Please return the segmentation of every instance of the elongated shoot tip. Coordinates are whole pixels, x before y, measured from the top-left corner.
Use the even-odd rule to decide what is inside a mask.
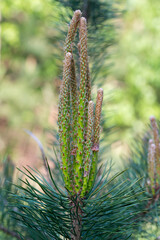
[[[155,121],[155,116],[150,116],[150,121],[152,121],[150,122]]]
[[[80,10],[76,10],[74,13],[74,14],[77,18],[81,16],[82,12]]]
[[[80,19],[80,23],[82,27],[85,26],[86,26],[87,22],[86,23],[86,18],[82,17]]]

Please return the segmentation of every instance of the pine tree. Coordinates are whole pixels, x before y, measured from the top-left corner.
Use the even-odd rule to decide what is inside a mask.
[[[81,10],[75,11],[69,27],[64,51],[65,55],[63,70],[63,79],[60,91],[58,121],[59,131],[60,159],[58,159],[59,173],[62,177],[63,184],[60,187],[50,169],[47,159],[41,145],[42,156],[47,166],[51,181],[47,181],[39,172],[32,169],[25,169],[25,171],[21,171],[26,177],[21,186],[18,186],[19,192],[15,197],[17,202],[16,206],[16,210],[12,213],[23,229],[29,234],[28,238],[23,235],[23,232],[19,232],[19,236],[23,239],[58,239],[68,239],[77,240],[84,239],[88,240],[93,239],[108,239],[112,240],[119,239],[128,239],[132,232],[135,218],[137,214],[133,207],[137,204],[136,196],[139,196],[139,202],[143,201],[140,196],[139,187],[134,188],[134,181],[121,181],[116,178],[123,173],[120,173],[109,178],[110,169],[109,163],[99,176],[100,169],[98,166],[98,161],[100,130],[100,124],[103,96],[103,90],[100,88],[97,93],[97,98],[95,108],[91,96],[91,86],[89,72],[87,41],[87,23],[85,18],[81,16]],[[78,47],[80,66],[80,85],[77,84],[73,48],[74,36],[79,27],[79,40]]]

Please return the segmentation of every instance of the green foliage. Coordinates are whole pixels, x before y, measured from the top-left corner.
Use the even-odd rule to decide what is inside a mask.
[[[67,31],[67,24],[73,11],[79,7],[82,9],[82,1],[69,1],[63,2],[52,0],[21,1],[17,0],[13,1],[7,0],[2,0],[2,49],[1,79],[0,102],[1,111],[0,116],[0,127],[1,131],[0,142],[0,147],[6,152],[8,145],[14,154],[18,152],[19,159],[19,151],[20,139],[27,142],[21,130],[23,128],[36,129],[38,132],[47,127],[55,125],[52,120],[52,113],[57,111],[57,94],[60,83],[60,75],[64,37],[64,35]],[[87,10],[89,27],[88,26],[89,38],[89,46],[90,66],[92,74],[91,81],[97,79],[97,82],[103,79],[108,69],[105,59],[109,57],[108,48],[113,42],[113,26],[110,21],[115,17],[115,12],[114,5],[108,1],[90,1],[90,6]],[[19,137],[16,135],[19,130]],[[14,144],[19,147],[14,148]],[[95,78],[98,73],[99,77]]]
[[[137,178],[141,179],[138,184],[143,192],[143,198],[147,200],[141,204],[136,205],[137,212],[142,212],[137,216],[138,226],[136,229],[136,232],[132,239],[134,239],[138,236],[143,239],[144,236],[148,239],[156,239],[159,235],[159,230],[158,232],[159,224],[160,209],[159,188],[160,184],[159,179],[159,174],[160,154],[156,155],[157,149],[156,151],[158,145],[158,152],[159,154],[159,135],[158,131],[157,124],[154,117],[151,117],[151,126],[142,139],[136,140],[132,148],[133,148],[130,154],[130,158],[128,162],[129,171],[127,177],[132,182],[133,179]],[[158,144],[156,143],[158,139]]]
[[[9,195],[10,195],[11,191],[13,191],[12,184],[13,182],[14,166],[12,162],[9,157],[5,157],[3,160],[2,170],[0,173],[0,203],[1,201],[0,210],[0,238],[3,240],[3,239],[7,240],[14,239],[20,239],[18,234],[15,232],[15,228],[17,232],[19,230],[21,229],[17,227],[17,222],[14,221],[11,217],[9,213],[9,208],[13,199],[11,199]]]
[[[7,0],[2,0],[1,4],[2,10],[2,17],[1,22],[2,34],[1,38],[2,44],[1,53],[2,59],[1,63],[0,90],[0,106],[1,110],[0,115],[0,129],[1,133],[0,140],[0,149],[2,148],[5,152],[9,145],[13,152],[20,151],[17,147],[13,150],[14,144],[19,145],[20,139],[25,139],[22,130],[24,128],[39,129],[48,127],[49,123],[48,119],[54,107],[56,109],[56,102],[57,96],[56,91],[59,86],[59,66],[61,62],[61,46],[58,39],[62,39],[62,34],[58,29],[59,23],[61,21],[59,12],[66,14],[66,10],[59,4],[49,0],[21,1],[17,0],[13,1]],[[15,133],[19,132],[19,137]]]
[[[1,117],[7,117],[9,126],[15,126],[19,125],[22,126],[22,121],[31,122],[37,122],[38,117],[35,114],[35,110],[42,102],[44,92],[41,92],[43,86],[43,91],[51,85],[53,80],[58,75],[57,63],[51,54],[55,51],[54,42],[55,42],[54,38],[55,34],[51,28],[50,18],[53,11],[55,12],[53,18],[58,18],[58,11],[53,10],[58,7],[54,4],[50,5],[50,1],[45,2],[43,1],[30,1],[26,4],[17,0],[13,2],[8,0],[6,1],[2,1],[3,14],[2,19],[2,41],[3,45],[2,52],[2,67],[1,86],[2,86],[0,94],[1,100]],[[41,121],[43,121],[41,116]]]
[[[159,105],[160,103],[159,90],[160,92],[159,67],[160,58],[159,43],[160,34],[159,27],[159,17],[160,1],[144,0],[141,1],[137,0],[122,1],[125,3],[121,5],[125,11],[120,20],[118,26],[120,26],[117,32],[117,42],[112,59],[114,61],[115,65],[112,70],[111,78],[115,80],[111,84],[116,87],[115,100],[115,113],[113,117],[114,124],[119,126],[123,137],[125,138],[132,134],[132,136],[140,133],[145,126],[150,115],[154,115],[158,118],[160,111]]]
[[[74,35],[66,42],[65,53],[71,53],[70,70],[66,72],[66,85],[61,92],[60,99],[63,103],[59,108],[60,115],[59,120],[60,135],[61,151],[61,161],[56,162],[56,173],[53,178],[49,165],[48,170],[50,177],[48,182],[39,172],[32,170],[27,170],[24,174],[26,178],[18,188],[15,193],[11,185],[14,166],[7,158],[0,181],[0,219],[2,224],[0,228],[4,233],[0,232],[0,239],[13,239],[13,233],[19,239],[29,240],[50,239],[107,239],[115,240],[126,239],[156,239],[159,235],[159,180],[150,169],[155,167],[148,162],[148,145],[152,132],[147,133],[142,141],[138,139],[131,154],[130,170],[119,179],[116,174],[113,178],[108,177],[110,170],[104,173],[100,167],[97,171],[97,145],[93,144],[97,137],[92,138],[94,127],[94,133],[99,132],[99,123],[95,128],[93,117],[93,104],[90,97],[90,88],[84,89],[89,77],[89,69],[87,57],[82,58],[81,48],[85,52],[85,44],[79,48],[81,57],[81,64],[76,64],[73,59],[77,50],[73,44]],[[38,128],[45,125],[48,121],[49,109],[53,102],[53,82],[59,74],[59,66],[63,54],[57,43],[62,37],[63,33],[59,31],[59,24],[71,14],[69,7],[74,11],[78,6],[83,12],[83,16],[87,16],[88,26],[90,64],[92,80],[106,77],[108,70],[107,60],[109,55],[108,47],[113,44],[114,28],[110,21],[115,17],[115,2],[97,0],[79,1],[58,1],[62,3],[37,0],[26,3],[18,0],[12,1],[7,0],[2,2],[3,13],[2,20],[2,41],[3,45],[2,52],[2,65],[0,99],[1,112],[0,121],[4,132],[5,127],[9,129],[29,125]],[[146,121],[148,114],[155,114],[159,112],[158,106],[159,98],[159,71],[157,66],[159,62],[158,39],[159,35],[158,28],[158,19],[159,1],[138,1],[128,0],[129,11],[123,15],[124,30],[120,36],[118,52],[119,56],[116,61],[115,71],[116,83],[120,88],[116,103],[121,112],[115,115],[114,122],[123,129],[132,126],[136,134],[142,126],[141,119]],[[14,215],[14,221],[8,211],[8,205]],[[75,71],[75,65],[81,73],[80,77]],[[54,23],[48,29],[48,23],[54,19]],[[89,167],[90,176],[84,177],[84,172],[88,172]],[[12,197],[8,197],[10,191],[14,192]],[[45,164],[47,164],[45,155],[43,154]],[[80,155],[81,149],[85,156]],[[77,83],[80,78],[80,88]],[[78,103],[78,96],[82,97]],[[68,166],[67,159],[71,159]],[[158,172],[160,167],[156,163]],[[77,186],[75,194],[74,189],[76,184]],[[80,198],[79,190],[82,190]],[[132,33],[129,32],[132,26]],[[131,235],[134,229],[135,234]],[[65,31],[65,27],[60,30]],[[72,81],[69,85],[67,81]]]
[[[97,170],[97,166],[99,146],[100,121],[103,93],[102,89],[98,90],[95,112],[94,129],[93,128],[93,103],[88,92],[90,92],[88,59],[87,50],[87,36],[86,21],[84,17],[80,18],[81,12],[76,10],[69,27],[65,50],[66,50],[63,73],[63,80],[60,93],[58,125],[59,123],[59,133],[60,149],[59,170],[63,175],[63,184],[58,187],[50,169],[41,144],[34,136],[34,138],[39,145],[46,165],[48,169],[50,179],[48,182],[38,171],[25,169],[26,171],[22,172],[27,178],[22,180],[23,186],[18,185],[19,192],[17,195],[13,194],[17,202],[16,207],[18,211],[13,211],[15,219],[19,221],[21,225],[27,232],[30,239],[68,239],[77,240],[84,239],[88,240],[93,239],[106,239],[110,240],[127,239],[131,236],[133,228],[135,215],[137,216],[138,212],[134,210],[134,206],[138,204],[136,197],[140,203],[143,200],[140,196],[139,186],[134,187],[136,180],[131,182],[127,180],[118,182],[117,178],[121,173],[117,174],[111,178],[109,177],[110,169],[101,173],[101,169]],[[73,41],[78,21],[80,25],[80,42],[78,46],[80,57],[80,83],[79,88],[73,88],[78,95],[78,102],[70,100],[77,94],[72,94],[71,85],[76,80],[76,76],[72,64],[74,63],[72,51]],[[77,123],[74,127],[74,115],[72,115],[73,107],[72,103],[77,104]],[[87,169],[88,179],[85,170],[85,164],[89,165]],[[22,232],[21,233],[22,238],[26,239]],[[76,140],[73,144],[73,139]]]
[[[22,226],[30,229],[30,239],[61,239],[62,235],[66,239],[71,239],[72,223],[73,212],[71,203],[77,200],[69,197],[63,186],[58,188],[51,174],[50,176],[52,180],[50,185],[40,173],[33,170],[26,170],[24,173],[27,178],[24,182],[24,187],[18,187],[20,190],[20,195],[17,195],[18,204],[17,207],[19,210],[20,214],[15,213],[15,217],[20,221]],[[133,208],[137,201],[132,197],[133,191],[132,193],[133,182],[131,185],[127,182],[120,183],[118,180],[113,187],[113,181],[120,175],[118,174],[111,179],[107,178],[103,175],[90,194],[87,199],[81,200],[82,216],[82,228],[81,233],[82,239],[103,239],[128,239],[132,231],[133,218],[136,212],[133,212]],[[110,174],[106,171],[106,175]],[[31,179],[34,183],[30,183]],[[31,235],[33,231],[34,235]],[[36,183],[38,187],[34,184]],[[138,187],[137,192],[138,194]]]

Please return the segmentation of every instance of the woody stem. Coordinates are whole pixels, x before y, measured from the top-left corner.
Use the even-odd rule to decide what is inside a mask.
[[[72,208],[71,209],[71,220],[72,224],[71,235],[71,240],[81,240],[81,234],[82,218],[82,212],[80,199],[77,198],[77,199],[72,200],[70,204],[71,204]]]

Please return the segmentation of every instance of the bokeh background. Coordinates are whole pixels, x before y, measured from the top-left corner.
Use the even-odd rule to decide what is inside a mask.
[[[111,126],[115,126],[112,136],[109,136],[113,158],[119,161],[120,155],[128,154],[128,150],[133,138],[137,135],[142,133],[149,121],[149,116],[154,115],[159,119],[160,111],[160,19],[159,13],[160,11],[160,0],[145,0],[105,1],[101,0],[97,1],[93,0],[85,1],[75,0],[62,1],[50,0],[28,0],[24,1],[20,0],[2,0],[1,5],[1,60],[0,83],[0,152],[2,157],[6,154],[10,156],[17,166],[30,165],[38,167],[41,166],[40,154],[37,146],[33,139],[24,132],[24,128],[32,131],[42,142],[46,147],[49,137],[48,130],[53,129],[57,129],[57,109],[59,88],[62,75],[63,53],[63,46],[67,29],[67,25],[74,10],[78,8],[82,10],[88,21],[88,44],[90,59],[90,64],[93,87],[93,98],[97,88],[100,86],[104,88],[103,125],[106,133]]]

